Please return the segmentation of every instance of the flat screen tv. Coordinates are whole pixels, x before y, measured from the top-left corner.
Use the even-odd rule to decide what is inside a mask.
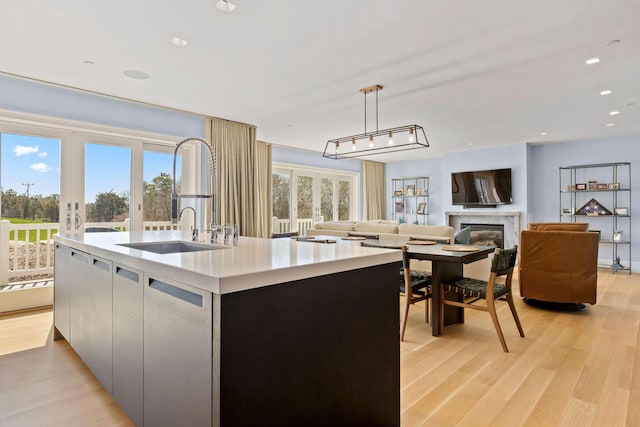
[[[452,188],[452,205],[463,205],[467,207],[490,207],[503,204],[512,204],[512,196],[511,168],[497,169],[477,171],[461,172],[455,172],[451,174]]]

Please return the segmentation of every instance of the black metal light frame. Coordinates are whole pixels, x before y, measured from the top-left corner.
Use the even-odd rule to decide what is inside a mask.
[[[339,159],[359,157],[425,148],[430,147],[424,130],[422,126],[412,124],[388,129],[366,132],[361,134],[332,139],[327,141],[323,155],[323,157],[334,159]],[[394,143],[390,145],[387,140],[382,140],[374,141],[374,147],[369,146],[371,137],[388,136],[390,131],[393,136]],[[401,141],[398,135],[407,133],[405,141]],[[409,135],[413,133],[415,140],[414,142],[409,142]],[[356,145],[355,151],[353,148],[354,140]],[[422,135],[422,140],[419,136],[419,131]]]
[[[339,159],[359,157],[411,150],[430,147],[424,128],[415,124],[402,126],[380,130],[378,128],[378,92],[384,88],[380,85],[376,84],[365,88],[359,89],[364,95],[364,133],[332,139],[328,140],[325,146],[323,157],[334,159]],[[367,132],[367,112],[366,95],[371,92],[376,92],[376,131]],[[379,140],[375,142],[374,138],[387,135],[390,139],[383,141]],[[401,140],[396,135],[408,133],[407,137]],[[419,135],[419,131],[422,135],[422,141]],[[388,142],[394,138],[392,143]],[[412,135],[414,140],[410,140]],[[365,141],[358,144],[359,141]]]

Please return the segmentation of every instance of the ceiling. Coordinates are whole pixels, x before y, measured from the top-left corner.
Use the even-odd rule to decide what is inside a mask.
[[[364,132],[364,98],[358,89],[379,83],[385,88],[379,92],[379,129],[416,123],[424,126],[431,148],[387,155],[373,160],[394,161],[432,157],[455,151],[526,142],[543,143],[640,134],[640,2],[636,0],[541,0],[526,2],[502,0],[414,0],[396,1],[361,0],[329,1],[273,0],[232,0],[238,8],[228,15],[215,8],[216,0],[134,0],[86,1],[0,0],[0,72],[115,96],[256,125],[259,139],[281,145],[322,152],[328,139]],[[139,70],[151,76],[145,80],[133,79],[122,74],[126,70]],[[369,130],[375,129],[373,96],[368,96]],[[175,36],[190,42],[183,48],[169,42]],[[586,66],[585,59],[600,57],[600,63]],[[608,96],[599,95],[605,88],[613,92]]]

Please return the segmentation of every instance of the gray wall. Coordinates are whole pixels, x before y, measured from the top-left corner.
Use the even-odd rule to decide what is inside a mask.
[[[632,162],[632,184],[630,213],[640,215],[633,207],[640,196],[640,176],[635,172],[640,162],[640,135],[598,140],[588,140],[538,145],[518,144],[479,150],[471,150],[453,153],[433,159],[386,164],[386,172],[388,183],[387,191],[388,207],[391,203],[391,179],[400,177],[427,176],[431,178],[431,197],[430,224],[441,225],[445,223],[444,211],[461,210],[462,206],[451,206],[451,194],[450,173],[457,171],[503,168],[511,168],[513,183],[513,205],[498,206],[495,210],[510,210],[523,212],[521,227],[526,228],[528,222],[555,222],[559,220],[560,205],[559,192],[559,167],[588,164],[616,162]],[[640,227],[632,227],[632,267],[635,272],[640,268]],[[601,246],[603,258],[606,258],[605,248]]]
[[[12,77],[0,74],[0,109],[80,121],[175,136],[204,136],[205,125],[203,116],[107,97]]]
[[[523,215],[522,223],[526,225],[527,199],[527,178],[526,145],[519,144],[492,148],[483,150],[470,150],[452,153],[433,159],[406,162],[388,163],[386,169],[388,209],[388,217],[390,217],[391,195],[391,179],[401,177],[426,176],[430,178],[430,211],[429,224],[434,225],[445,225],[444,211],[463,211],[463,206],[455,206],[451,204],[451,172],[504,168],[512,168],[513,204],[499,206],[492,210],[509,211],[520,211]],[[483,209],[482,212],[490,212],[492,209]]]

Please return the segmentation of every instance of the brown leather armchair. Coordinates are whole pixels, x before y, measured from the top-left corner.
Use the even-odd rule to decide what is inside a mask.
[[[531,223],[528,230],[523,230],[521,234],[521,252],[519,272],[520,293],[522,297],[540,301],[563,303],[586,303],[595,304],[597,297],[597,266],[599,237],[598,233],[588,231],[589,223]]]

